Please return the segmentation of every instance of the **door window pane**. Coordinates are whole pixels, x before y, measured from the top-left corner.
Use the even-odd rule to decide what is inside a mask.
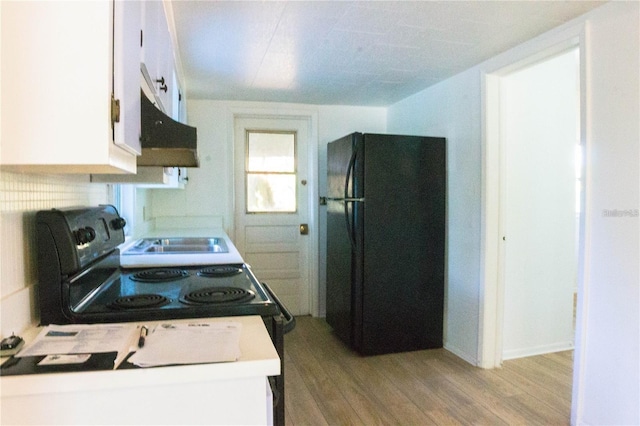
[[[297,208],[296,201],[296,163],[295,159],[296,145],[295,133],[247,131],[246,185],[247,189],[246,212],[251,213],[284,212],[296,212]]]

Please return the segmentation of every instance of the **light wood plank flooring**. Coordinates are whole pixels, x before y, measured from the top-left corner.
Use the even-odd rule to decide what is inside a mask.
[[[286,425],[293,425],[524,425],[568,425],[570,417],[572,370],[572,351],[508,361],[500,369],[486,370],[476,368],[443,349],[365,357],[360,356],[346,348],[334,335],[324,319],[298,316],[296,328],[285,336]]]

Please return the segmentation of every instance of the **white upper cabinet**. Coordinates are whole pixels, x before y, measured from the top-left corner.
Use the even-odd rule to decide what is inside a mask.
[[[98,183],[132,184],[138,187],[144,188],[171,189],[171,188],[184,189],[188,180],[188,169],[184,167],[138,166],[136,175],[126,174],[109,174],[91,175],[91,182]]]
[[[135,74],[135,78],[127,79],[125,83],[130,86],[123,89],[127,92],[135,92],[137,121],[140,122],[140,89],[144,92],[146,97],[159,109],[176,121],[186,123],[186,102],[181,93],[179,80],[176,70],[176,57],[174,53],[170,27],[173,18],[170,3],[159,1],[126,2],[116,1],[116,20],[121,20],[124,24],[123,34],[128,38],[136,37],[138,41],[137,48],[138,60],[135,64],[125,63],[128,72]],[[137,175],[105,174],[92,174],[90,181],[104,183],[129,183],[150,188],[184,188],[187,181],[187,169],[183,167],[139,166]],[[127,13],[125,8],[132,4],[138,5],[138,14],[134,16]],[[121,109],[121,113],[126,113],[130,110],[125,111]],[[169,8],[168,16],[165,7]],[[131,44],[123,44],[132,48]],[[118,47],[118,38],[115,43]],[[124,55],[128,54],[123,49]]]
[[[1,2],[1,85],[2,101],[0,163],[4,169],[29,172],[64,173],[116,173],[136,171],[136,156],[140,151],[140,70],[140,47],[141,3],[101,0],[82,2],[45,1],[41,2]]]
[[[122,77],[114,79],[114,97],[119,103],[119,109],[120,115],[118,121],[114,125],[114,140],[116,144],[138,155],[141,153],[140,130],[141,107],[140,102],[140,71],[142,11],[141,4],[136,1],[121,1],[115,0],[114,8],[115,29],[114,34],[114,75]]]
[[[160,28],[160,13],[163,8],[162,1],[144,1],[142,4],[142,56],[141,60],[145,66],[150,78],[149,85],[156,96],[161,85],[155,81],[160,73],[158,68],[160,51],[160,42],[159,38]]]
[[[143,16],[142,59],[150,78],[151,87],[161,110],[174,119],[178,120],[175,113],[177,105],[173,105],[179,90],[176,77],[173,46],[163,2],[159,1],[148,1],[143,3]]]

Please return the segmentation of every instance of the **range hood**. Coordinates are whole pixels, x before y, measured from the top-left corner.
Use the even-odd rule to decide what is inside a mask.
[[[199,163],[197,155],[197,133],[196,128],[184,124],[172,119],[151,102],[142,89],[141,92],[141,141],[142,153],[137,158],[137,166],[189,167],[198,167]]]

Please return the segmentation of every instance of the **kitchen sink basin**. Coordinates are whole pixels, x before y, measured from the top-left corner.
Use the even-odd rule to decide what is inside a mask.
[[[223,239],[217,238],[194,237],[180,238],[175,237],[176,238],[145,239],[141,241],[148,241],[155,245],[166,246],[208,246],[223,245],[226,249],[226,245]]]
[[[138,241],[130,248],[123,253],[125,255],[148,254],[156,254],[171,253],[175,254],[198,253],[228,253],[228,248],[224,240],[220,238],[201,238],[195,237],[193,238],[152,238],[142,239]]]
[[[144,249],[144,253],[166,253],[170,252],[177,253],[196,253],[203,252],[210,253],[208,252],[225,253],[229,251],[220,245],[182,245],[160,246],[153,245],[148,247]]]

